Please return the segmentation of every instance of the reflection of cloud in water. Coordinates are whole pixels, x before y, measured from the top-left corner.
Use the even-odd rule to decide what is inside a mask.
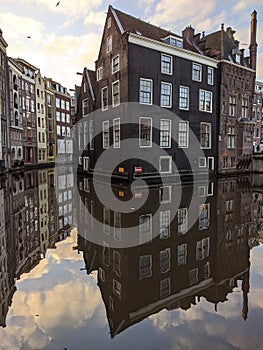
[[[7,327],[4,329],[0,329],[0,338],[1,340],[0,349],[46,349],[52,338],[60,328],[67,329],[76,329],[82,325],[91,318],[95,317],[98,324],[105,325],[106,323],[105,313],[101,303],[101,298],[99,290],[96,284],[97,280],[96,274],[87,277],[86,272],[80,272],[80,268],[83,267],[83,261],[82,254],[78,255],[72,248],[76,243],[76,232],[73,232],[73,236],[58,244],[57,250],[49,250],[45,259],[40,262],[29,274],[24,274],[17,283],[17,291],[14,295],[12,303],[7,318]],[[59,277],[57,273],[61,273],[64,278]]]
[[[173,349],[200,349],[204,350],[213,348],[213,350],[240,349],[258,349],[262,348],[262,332],[261,327],[263,316],[263,303],[262,296],[263,274],[262,270],[263,262],[263,247],[253,248],[250,255],[251,269],[250,290],[248,295],[249,301],[249,309],[248,318],[245,322],[242,318],[242,307],[243,295],[240,287],[234,289],[233,293],[228,294],[228,300],[223,303],[218,303],[217,312],[215,312],[213,304],[206,302],[204,298],[196,305],[185,311],[180,309],[172,311],[163,310],[156,314],[151,316],[150,319],[157,332],[165,333],[167,337],[172,338]]]

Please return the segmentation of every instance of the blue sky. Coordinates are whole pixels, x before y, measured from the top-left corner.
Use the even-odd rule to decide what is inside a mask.
[[[41,69],[42,75],[54,78],[66,87],[71,88],[80,83],[80,76],[75,75],[77,71],[82,71],[85,66],[94,70],[94,62],[97,58],[106,12],[109,4],[118,9],[152,23],[179,34],[186,26],[191,24],[198,32],[204,31],[208,33],[220,29],[221,23],[225,23],[225,28],[229,26],[236,30],[236,38],[241,42],[241,47],[248,49],[250,36],[250,15],[255,8],[258,14],[258,29],[257,33],[258,51],[258,67],[257,78],[263,82],[263,2],[256,0],[209,0],[205,2],[188,0],[158,0],[123,1],[81,0],[76,1],[68,0],[61,0],[60,4],[56,7],[57,0],[1,0],[0,27],[8,44],[7,54],[12,57],[21,57]],[[31,36],[30,40],[26,36]]]

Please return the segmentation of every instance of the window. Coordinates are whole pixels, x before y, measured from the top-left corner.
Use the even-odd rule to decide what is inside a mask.
[[[192,80],[197,81],[201,81],[202,71],[202,66],[199,64],[193,63],[192,66]]]
[[[103,68],[101,67],[100,66],[97,70],[96,75],[97,77],[97,81],[101,80],[103,75]]]
[[[160,147],[165,148],[170,148],[171,146],[171,120],[165,119],[161,119],[160,122]]]
[[[121,241],[121,213],[119,212],[114,212],[114,239],[118,241]]]
[[[151,214],[147,214],[145,215],[141,215],[139,218],[139,240],[140,244],[148,242],[152,240],[152,216]]]
[[[209,67],[207,69],[207,82],[209,85],[213,85],[213,68]]]
[[[115,56],[112,60],[112,74],[117,73],[115,72],[119,71],[119,55]]]
[[[90,120],[89,123],[89,140],[90,150],[93,150],[94,148],[94,125],[93,120]]]
[[[188,148],[189,136],[189,123],[186,121],[180,121],[179,124],[178,133],[179,131],[178,140],[178,147],[183,148]]]
[[[163,298],[169,296],[171,292],[170,291],[170,278],[167,278],[160,281],[160,298]]]
[[[187,261],[186,259],[187,257],[187,244],[182,244],[178,246],[178,265],[185,265]]]
[[[200,206],[199,207],[199,230],[208,229],[210,222],[210,206],[208,202],[207,204],[203,204]]]
[[[106,207],[104,207],[103,210],[103,232],[108,235],[110,234],[110,209]]]
[[[116,275],[120,277],[121,275],[121,256],[119,252],[114,250],[113,253],[113,270],[116,274]]]
[[[170,235],[170,212],[168,209],[167,211],[163,211],[159,213],[159,231],[160,237],[161,239],[165,239],[169,237]]]
[[[101,97],[102,109],[103,111],[108,109],[108,88],[107,86],[103,88],[102,87],[101,93]]]
[[[143,255],[139,257],[139,279],[141,280],[145,278],[151,277],[152,275],[152,255],[150,254],[148,255]]]
[[[202,260],[208,257],[209,257],[210,244],[210,240],[209,237],[207,238],[205,238],[199,241],[197,241],[196,248],[196,259],[197,261]]]
[[[203,271],[203,275],[204,279],[205,279],[209,278],[211,274],[210,271],[210,263],[208,260],[204,266]]]
[[[248,118],[248,113],[249,103],[248,98],[244,97],[242,97],[242,118]]]
[[[234,147],[235,149],[235,127],[233,126],[228,126],[227,141],[227,148],[233,149]]]
[[[172,75],[172,56],[164,55],[166,54],[161,54],[161,73]]]
[[[109,148],[110,144],[109,133],[109,121],[105,121],[102,123],[103,139],[103,147],[104,149]]]
[[[194,268],[194,269],[189,270],[189,285],[191,286],[198,283],[198,268]]]
[[[171,173],[172,169],[172,157],[170,156],[160,156],[159,161],[159,172],[162,173]]]
[[[200,125],[200,144],[201,148],[206,149],[210,149],[211,147],[211,125],[212,124],[208,123],[201,122]]]
[[[69,111],[70,109],[70,105],[69,101],[66,101],[66,110]]]
[[[99,276],[100,280],[105,281],[105,270],[100,267],[99,270]]]
[[[82,101],[82,111],[83,117],[84,117],[89,114],[89,110],[88,99],[89,98],[85,99]]]
[[[229,157],[225,156],[223,158],[222,156],[223,164],[223,168],[228,168],[228,158]]]
[[[117,281],[114,278],[113,280],[113,294],[114,294],[120,298],[121,300],[121,283]]]
[[[60,121],[60,112],[56,111],[56,120],[59,121]]]
[[[112,106],[114,107],[119,105],[120,103],[120,85],[119,81],[117,81],[112,83]]]
[[[109,247],[107,243],[104,243],[103,248],[102,254],[103,260],[104,265],[109,266],[110,264],[110,251]]]
[[[120,118],[117,118],[113,120],[113,144],[114,148],[120,148]]]
[[[184,86],[180,86],[179,91],[179,109],[183,109],[188,110],[189,108],[189,88]]]
[[[159,200],[161,204],[170,203],[171,201],[171,186],[164,186],[160,188],[159,193]]]
[[[207,164],[206,163],[206,158],[204,157],[199,157],[199,167],[202,168],[206,168]]]
[[[167,249],[160,251],[159,258],[160,271],[161,273],[165,273],[170,270],[170,248],[167,248]]]
[[[172,104],[172,84],[170,83],[161,82],[161,100],[160,98],[161,107],[164,107],[171,108]]]
[[[140,119],[139,142],[139,146],[142,147],[151,147],[152,145],[152,118],[145,117],[141,117]]]
[[[187,208],[180,208],[177,210],[178,222],[178,234],[185,234],[188,230],[188,212]]]
[[[112,36],[109,36],[107,39],[107,52],[108,54],[111,50],[112,52]]]
[[[235,168],[236,166],[236,158],[234,157],[230,157],[230,166],[231,168]]]
[[[140,83],[139,102],[142,104],[152,104],[152,84],[154,83],[151,81],[153,80],[140,78]]]
[[[229,99],[229,116],[235,116],[236,114],[236,96],[231,96],[230,94]]]
[[[207,91],[203,90],[200,90],[199,93],[199,110],[201,111],[212,112],[212,92]]]

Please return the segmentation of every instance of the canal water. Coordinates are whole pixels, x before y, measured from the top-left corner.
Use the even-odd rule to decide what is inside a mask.
[[[205,182],[181,184],[174,183],[156,184],[148,187],[143,184],[131,188],[125,184],[112,184],[112,202],[100,195],[107,192],[108,185],[104,183],[93,183],[91,179],[81,176],[75,177],[70,166],[54,169],[34,170],[22,173],[15,173],[1,178],[0,208],[0,350],[24,349],[70,350],[87,349],[225,349],[262,349],[263,295],[263,177],[259,175],[222,178]]]

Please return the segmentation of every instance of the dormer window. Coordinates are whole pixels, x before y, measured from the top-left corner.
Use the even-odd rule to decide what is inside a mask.
[[[175,46],[181,48],[183,47],[183,43],[182,39],[181,39],[171,35],[169,36],[165,38],[164,37],[164,42],[165,42],[173,46]]]
[[[240,64],[240,56],[241,55],[237,54],[235,56],[236,63]]]

